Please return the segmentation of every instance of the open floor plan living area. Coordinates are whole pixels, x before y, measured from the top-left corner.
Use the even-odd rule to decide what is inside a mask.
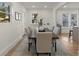
[[[0,2],[0,56],[78,56],[79,54],[79,2]]]

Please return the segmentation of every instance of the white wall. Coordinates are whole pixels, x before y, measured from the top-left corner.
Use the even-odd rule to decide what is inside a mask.
[[[27,13],[27,20],[25,20],[25,25],[26,23],[25,27],[26,26],[32,23],[32,13],[37,12],[38,14],[38,20],[41,18],[43,18],[43,23],[45,23],[49,22],[50,24],[50,28],[55,24],[53,18],[53,9],[26,9]]]
[[[23,23],[25,18],[23,17],[25,16],[22,17],[21,21],[15,21],[15,12],[19,12],[23,14],[22,15],[26,15],[24,13],[26,12],[24,8],[18,3],[10,3],[11,13],[11,20],[10,18],[11,22],[9,23],[0,23],[0,55],[4,55],[4,51],[5,53],[6,49],[9,49],[7,48],[11,46],[11,45],[15,45],[15,43],[19,40],[22,35],[24,31],[23,28],[25,27],[23,25],[25,24]],[[12,44],[12,43],[13,43],[14,44]]]
[[[70,22],[70,16],[72,13],[77,14],[77,17],[78,15],[78,9],[73,9],[75,8],[71,9],[61,9],[57,10],[56,17],[56,22],[62,25],[62,32],[67,33],[68,33],[70,28],[70,24],[69,22],[68,27],[63,27],[62,19],[62,15],[63,13],[67,13],[69,17],[68,18],[69,20],[68,21]],[[77,18],[78,23],[79,22],[78,19],[78,16]]]

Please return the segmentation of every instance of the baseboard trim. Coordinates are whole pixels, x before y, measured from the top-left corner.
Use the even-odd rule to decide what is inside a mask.
[[[15,41],[12,42],[14,43],[12,43],[8,46],[2,51],[0,52],[0,56],[5,56],[12,48],[16,46],[16,44],[22,40],[22,36],[24,35],[20,35]]]

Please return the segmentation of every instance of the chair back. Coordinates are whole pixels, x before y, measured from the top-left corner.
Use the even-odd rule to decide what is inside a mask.
[[[47,53],[51,52],[52,40],[52,32],[38,32],[37,34],[37,38],[36,42],[37,52],[40,53]]]
[[[53,33],[57,35],[59,35],[59,29],[56,25],[53,30]]]

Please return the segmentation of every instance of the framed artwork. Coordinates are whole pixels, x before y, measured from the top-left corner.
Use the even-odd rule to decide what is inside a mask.
[[[19,20],[19,13],[17,12],[15,12],[15,20]]]
[[[32,23],[37,23],[37,19],[38,13],[33,13],[32,16]]]
[[[15,12],[15,20],[20,21],[22,18],[22,14],[18,12]]]
[[[63,27],[68,27],[68,23],[69,25],[68,20],[68,14],[63,13],[62,16],[63,23]]]
[[[22,18],[22,14],[20,12],[19,14],[19,20],[23,19]]]
[[[77,14],[71,14],[71,26],[77,26]]]
[[[3,23],[10,22],[10,6],[7,4],[3,2],[0,2],[0,23]]]

